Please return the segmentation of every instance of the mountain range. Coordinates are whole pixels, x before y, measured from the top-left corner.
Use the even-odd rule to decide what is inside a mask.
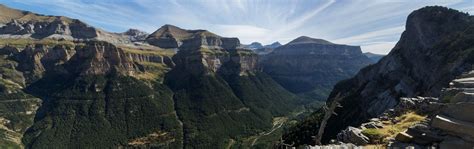
[[[0,4],[0,148],[251,148],[304,147],[304,145],[319,144],[318,138],[322,138],[322,143],[330,143],[332,139],[350,140],[352,130],[405,104],[406,100],[401,97],[418,98],[425,96],[448,98],[446,89],[453,80],[471,71],[473,67],[474,19],[471,15],[440,6],[428,6],[415,11],[408,16],[405,29],[398,42],[387,56],[362,52],[360,46],[337,44],[323,39],[301,36],[283,45],[278,42],[268,45],[255,42],[248,45],[241,44],[239,38],[223,37],[203,29],[190,30],[167,24],[150,34],[136,29],[130,29],[122,33],[109,32],[89,25],[79,20],[61,16],[49,16],[13,9]],[[470,80],[461,79],[465,86],[469,87]],[[442,122],[438,127],[449,129],[445,127]]]
[[[140,147],[201,148],[235,146],[243,147],[256,144],[269,147],[270,144],[257,141],[260,134],[280,128],[292,113],[303,110],[304,104],[311,101],[286,90],[275,77],[266,72],[259,59],[265,59],[247,46],[240,44],[239,39],[222,37],[206,30],[189,30],[166,24],[151,34],[134,29],[121,33],[114,33],[95,28],[79,20],[60,16],[48,16],[12,9],[0,4],[1,19],[0,36],[1,73],[0,84],[0,102],[3,120],[2,127],[4,137],[0,140],[5,147],[45,148],[53,146],[60,148],[80,147],[89,148],[112,148],[116,147],[133,148]],[[260,47],[279,50],[280,43]],[[354,52],[362,57],[360,49],[355,48]],[[352,50],[345,54],[350,56]]]

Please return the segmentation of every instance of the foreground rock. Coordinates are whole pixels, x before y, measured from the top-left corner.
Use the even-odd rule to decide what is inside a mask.
[[[345,143],[352,143],[356,145],[365,145],[369,143],[369,138],[366,136],[362,134],[362,130],[357,128],[352,127],[348,127],[348,128],[340,132],[337,136],[337,140],[338,140]]]

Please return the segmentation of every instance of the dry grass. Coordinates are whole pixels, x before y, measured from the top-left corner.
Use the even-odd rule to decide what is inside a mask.
[[[165,64],[160,63],[146,62],[139,62],[139,64],[145,67],[145,71],[146,72],[135,75],[136,78],[141,80],[150,81],[159,81],[159,82],[163,81],[164,75],[171,69],[165,65]]]
[[[44,39],[39,40],[35,39],[31,39],[19,38],[18,39],[12,38],[4,38],[0,39],[0,47],[7,46],[11,46],[19,48],[23,48],[27,46],[28,45],[41,44],[49,46],[60,45],[75,46],[73,45],[77,44],[71,41],[63,40]]]
[[[136,49],[128,47],[119,47],[124,50],[124,52],[137,54],[148,55],[166,56],[170,56],[169,57],[173,56],[176,52],[172,50],[156,48],[157,49]]]
[[[408,112],[396,118],[397,123],[394,123],[390,121],[382,121],[383,125],[384,124],[383,128],[379,129],[364,129],[362,133],[367,136],[373,141],[375,141],[372,143],[383,143],[381,144],[387,143],[388,138],[394,138],[397,134],[406,130],[411,126],[424,120],[427,117],[414,113],[416,112]]]

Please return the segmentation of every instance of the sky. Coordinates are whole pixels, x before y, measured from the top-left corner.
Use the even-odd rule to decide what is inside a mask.
[[[248,44],[255,41],[267,44],[277,41],[284,44],[300,36],[306,36],[328,40],[335,43],[361,46],[362,51],[383,54],[388,53],[399,39],[405,28],[405,21],[410,12],[425,6],[436,5],[445,6],[469,13],[474,15],[474,0],[0,0],[0,3],[15,8],[48,15],[59,15],[79,19],[93,26],[112,32],[123,32],[130,28],[134,28],[151,33],[163,25],[170,24],[186,29],[205,29],[225,37],[238,37],[243,44]]]

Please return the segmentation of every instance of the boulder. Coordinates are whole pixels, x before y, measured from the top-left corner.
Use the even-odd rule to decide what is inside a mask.
[[[412,141],[413,140],[413,136],[410,135],[405,132],[401,132],[397,134],[395,138],[396,141],[403,142],[407,143]]]
[[[449,104],[442,110],[442,114],[446,116],[448,116],[452,118],[457,118],[455,119],[473,123],[474,123],[474,116],[471,114],[474,113],[474,103],[468,102],[467,103],[461,102],[462,103]]]
[[[337,135],[337,139],[342,142],[347,143],[352,143],[356,145],[365,145],[369,143],[369,138],[366,136],[362,134],[362,130],[354,127],[349,126],[349,127],[342,131]]]
[[[470,149],[474,148],[474,143],[465,141],[461,139],[456,137],[451,136],[449,137],[448,137],[439,144],[439,148],[442,149]]]
[[[432,127],[440,129],[447,132],[449,134],[456,136],[458,136],[466,140],[474,141],[474,123],[464,121],[453,118],[446,116],[441,115],[437,115],[432,121],[431,125]]]
[[[383,128],[383,126],[380,122],[376,122],[372,121],[372,122],[365,123],[360,126],[363,128],[370,128],[374,129]]]
[[[416,124],[407,129],[406,133],[411,136],[413,137],[413,142],[419,144],[426,145],[431,144],[435,142],[439,142],[443,140],[443,137],[438,135],[438,133],[433,130],[430,129],[430,127],[423,123],[418,123],[420,124]]]

